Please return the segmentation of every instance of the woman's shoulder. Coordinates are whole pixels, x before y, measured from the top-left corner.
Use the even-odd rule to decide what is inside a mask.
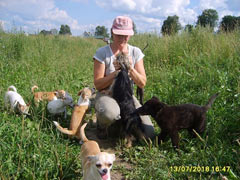
[[[136,46],[130,45],[128,45],[129,50],[131,54],[135,55],[136,54],[142,54],[142,52],[140,48]]]
[[[139,48],[136,46],[135,46],[128,44],[128,48],[131,50],[140,50],[140,48]]]
[[[106,45],[97,49],[97,52],[105,52],[109,51],[109,45]]]
[[[101,47],[98,49],[97,50],[93,58],[97,60],[102,62],[106,60],[106,58],[110,56],[111,53],[109,45],[104,45],[106,46]]]

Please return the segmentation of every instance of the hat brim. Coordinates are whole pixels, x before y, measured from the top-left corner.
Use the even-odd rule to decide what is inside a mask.
[[[130,36],[134,35],[134,31],[132,30],[124,30],[112,29],[113,33],[117,35],[130,35]]]

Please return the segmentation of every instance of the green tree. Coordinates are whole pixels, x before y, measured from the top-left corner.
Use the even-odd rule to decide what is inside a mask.
[[[86,31],[84,31],[83,36],[86,37],[90,37],[91,35],[91,33]]]
[[[59,33],[61,35],[68,35],[66,34],[71,35],[72,34],[69,26],[67,25],[61,25]]]
[[[199,17],[198,15],[197,25],[204,26],[202,27],[206,27],[208,26],[212,28],[216,27],[218,19],[218,14],[216,10],[212,9],[205,9]]]
[[[221,30],[226,32],[230,32],[240,27],[240,17],[230,16],[232,15],[228,15],[223,17],[221,22],[220,24],[220,28]]]
[[[42,31],[41,29],[40,34],[47,35],[51,35],[51,31],[43,30]]]
[[[172,35],[177,33],[181,28],[181,24],[179,22],[179,17],[175,15],[173,16],[168,16],[168,17],[163,23],[163,27],[162,25],[161,31],[163,35]]]
[[[51,34],[56,35],[58,34],[58,30],[54,28],[55,29],[52,29],[50,30]]]
[[[109,34],[107,33],[108,29],[104,26],[97,26],[95,30],[95,36],[98,36],[109,37]]]
[[[188,32],[192,32],[193,28],[194,28],[193,25],[189,24],[187,24],[184,29],[184,30]]]

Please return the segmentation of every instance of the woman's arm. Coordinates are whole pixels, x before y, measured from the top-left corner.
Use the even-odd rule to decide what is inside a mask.
[[[108,87],[111,85],[114,79],[118,72],[119,71],[115,71],[104,77],[105,71],[105,64],[103,64],[98,61],[94,59],[94,84],[96,89],[99,90],[99,91]]]
[[[135,68],[131,68],[129,69],[130,75],[134,82],[138,87],[143,88],[146,84],[147,79],[146,76],[145,70],[143,62],[143,59],[142,59],[136,63],[134,67]]]

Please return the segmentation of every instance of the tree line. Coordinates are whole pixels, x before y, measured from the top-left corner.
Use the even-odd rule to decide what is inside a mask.
[[[47,35],[59,35],[57,34],[62,35],[72,35],[70,28],[68,25],[61,25],[59,33],[57,29],[52,29],[49,31],[45,30],[41,30],[40,33],[40,34]]]
[[[183,29],[179,21],[179,17],[176,15],[172,16],[168,16],[166,20],[164,20],[161,30],[162,35],[173,35],[179,32],[179,30],[184,30],[190,32],[197,26],[208,27],[213,30],[217,25],[218,19],[219,19],[217,11],[213,9],[205,9],[202,13],[202,14],[197,17],[197,21],[195,26],[190,24],[187,24]],[[225,15],[222,19],[219,26],[219,31],[230,32],[235,30],[236,29],[240,29],[240,16],[238,17],[229,15]],[[106,38],[110,37],[110,33],[109,35],[108,30],[105,26],[97,26],[94,32],[89,32],[85,31],[83,34],[84,37],[93,37]],[[59,33],[56,29],[52,29],[49,31],[43,30],[39,33],[46,35],[50,34],[57,35],[57,34],[62,35],[70,35],[72,34],[69,26],[67,25],[61,25]],[[133,27],[135,34],[137,33],[136,26],[134,22],[133,23]]]
[[[217,11],[213,9],[205,9],[202,13],[202,14],[198,16],[197,20],[196,25],[195,27],[200,26],[204,27],[208,27],[213,30],[217,26],[218,18],[219,18],[218,15]],[[179,22],[179,17],[176,15],[172,16],[168,16],[168,17],[163,23],[163,25],[161,29],[161,33],[164,35],[171,35],[175,34],[180,30],[182,29],[181,25]],[[219,31],[230,32],[240,28],[240,16],[238,17],[233,16],[229,15],[227,15],[222,18],[222,19],[219,26]],[[184,29],[186,31],[187,31],[191,32],[194,27],[193,25],[189,24],[187,24]]]

